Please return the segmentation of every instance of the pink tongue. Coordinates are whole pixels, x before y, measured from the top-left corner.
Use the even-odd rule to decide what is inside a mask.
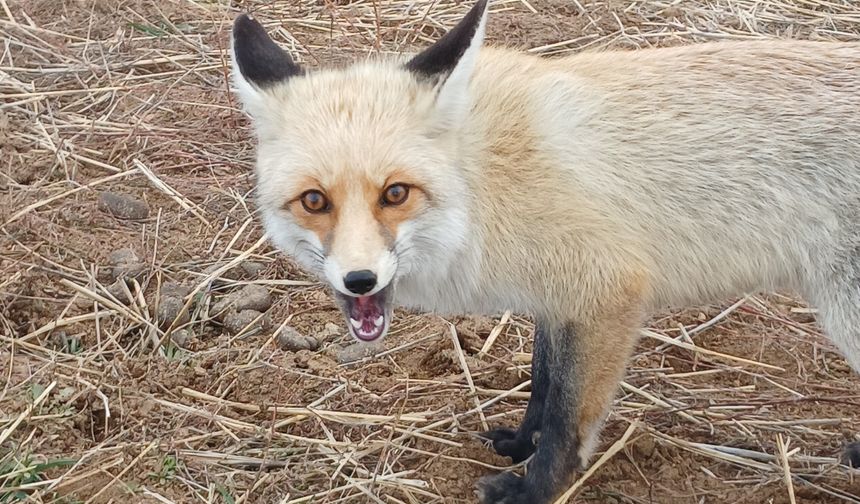
[[[368,332],[374,330],[376,326],[374,321],[383,314],[382,308],[377,301],[377,296],[364,296],[355,298],[350,314],[353,319],[362,323],[362,329]]]

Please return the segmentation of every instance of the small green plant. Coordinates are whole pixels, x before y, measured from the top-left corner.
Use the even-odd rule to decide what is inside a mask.
[[[150,473],[148,477],[159,482],[163,482],[172,480],[179,466],[178,460],[173,455],[168,455],[163,458],[161,467],[158,473]]]
[[[60,459],[52,460],[42,463],[34,463],[27,457],[22,460],[11,460],[0,465],[0,504],[26,501],[29,493],[19,487],[43,481],[45,472],[55,467],[69,467],[76,463],[77,459]]]
[[[165,357],[168,361],[175,361],[180,360],[183,356],[183,349],[172,342],[168,342],[164,347]]]
[[[31,396],[31,400],[35,402],[38,397],[45,391],[46,387],[43,385],[36,383],[32,383],[30,387]]]
[[[216,488],[217,491],[221,496],[225,504],[235,504],[235,500],[229,491],[224,487],[220,485],[217,485]]]
[[[68,338],[65,345],[64,352],[74,355],[80,354],[83,349],[82,341],[78,338]]]

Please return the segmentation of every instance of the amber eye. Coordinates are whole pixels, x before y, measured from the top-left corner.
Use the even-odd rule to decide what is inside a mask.
[[[409,190],[408,186],[401,184],[393,184],[386,189],[382,198],[382,204],[392,206],[399,205],[405,202],[409,194]]]
[[[302,205],[307,212],[312,213],[322,213],[329,210],[329,203],[326,197],[321,192],[314,190],[310,190],[301,195],[301,201]]]

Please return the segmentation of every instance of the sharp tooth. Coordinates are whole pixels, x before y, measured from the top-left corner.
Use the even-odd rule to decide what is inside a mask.
[[[360,321],[350,318],[349,320],[354,329],[359,329],[362,327],[362,323]]]
[[[377,326],[381,326],[383,324],[384,320],[384,316],[381,315],[374,320],[374,324]]]

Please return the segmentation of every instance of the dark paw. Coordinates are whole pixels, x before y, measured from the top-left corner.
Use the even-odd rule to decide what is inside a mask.
[[[505,428],[499,428],[482,434],[482,437],[492,441],[494,450],[500,455],[510,457],[514,463],[519,463],[529,458],[535,452],[536,448],[530,439],[523,439],[518,436],[518,431]]]
[[[844,464],[850,467],[855,468],[860,468],[860,442],[854,442],[846,445],[844,449],[842,458]]]
[[[534,504],[534,500],[527,492],[524,480],[513,473],[508,472],[482,478],[478,482],[477,492],[480,504]]]

